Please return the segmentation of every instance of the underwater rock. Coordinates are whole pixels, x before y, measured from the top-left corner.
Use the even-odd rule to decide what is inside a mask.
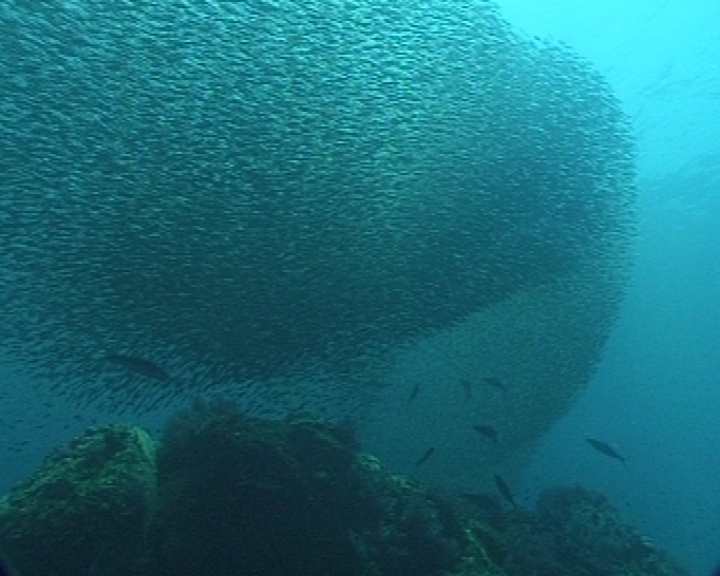
[[[237,383],[238,394],[255,390],[241,381],[345,373],[359,361],[454,326],[488,307],[539,288],[601,304],[583,306],[588,318],[571,337],[592,343],[593,357],[579,355],[561,392],[582,386],[621,296],[633,226],[633,149],[625,119],[603,78],[567,49],[516,35],[491,2],[382,0],[264,2],[260,3],[78,0],[39,5],[10,2],[0,17],[0,118],[0,302],[2,347],[22,369],[50,379],[57,390],[81,401],[107,396],[109,409],[154,407],[154,395],[169,399],[223,383]],[[122,374],[107,378],[107,355],[150,359],[183,377],[186,387]],[[308,394],[290,385],[273,394],[272,403],[284,405]],[[575,276],[584,266],[598,269],[592,289]],[[362,379],[334,378],[350,397]],[[320,392],[308,400],[308,411],[322,406],[327,397]],[[547,421],[558,413],[547,399]]]
[[[505,523],[500,529],[506,548],[500,563],[507,574],[552,574],[556,576],[586,574],[597,576],[616,576],[620,574],[633,574],[645,576],[688,576],[688,572],[681,567],[665,552],[641,534],[633,524],[608,502],[604,494],[578,486],[550,488],[539,496],[536,510],[531,517],[519,521],[509,514]]]
[[[372,459],[358,454],[343,429],[316,422],[266,422],[245,417],[226,403],[199,404],[176,415],[167,425],[158,455],[160,498],[156,523],[158,532],[148,554],[147,573],[173,574],[185,571],[218,574],[341,574],[362,576],[376,574],[436,574],[442,569],[455,567],[461,556],[465,537],[458,519],[446,507],[418,487],[393,478]]]
[[[552,489],[541,495],[536,510],[503,507],[497,495],[475,494],[461,506],[451,499],[433,493],[404,477],[392,475],[374,457],[361,453],[347,428],[309,420],[270,423],[242,415],[231,403],[199,402],[175,415],[166,425],[159,448],[136,428],[110,428],[92,431],[50,459],[40,471],[0,501],[0,537],[23,574],[101,574],[106,576],[281,574],[369,576],[525,576],[532,574],[614,576],[688,576],[662,551],[652,545],[598,493],[577,487]]]
[[[125,574],[129,559],[140,551],[156,499],[156,477],[155,442],[141,428],[116,426],[90,430],[65,448],[56,451],[48,457],[39,471],[21,483],[0,501],[0,541],[20,574],[39,576],[76,576],[80,574]]]

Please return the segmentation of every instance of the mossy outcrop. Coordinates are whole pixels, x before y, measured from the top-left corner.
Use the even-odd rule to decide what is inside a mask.
[[[385,574],[433,574],[456,563],[462,554],[464,535],[462,525],[447,506],[418,487],[387,474],[372,458],[358,454],[352,435],[345,426],[328,426],[311,421],[267,422],[247,419],[225,405],[196,404],[193,408],[179,413],[168,425],[159,455],[160,497],[155,538],[148,549],[148,561],[153,573],[176,574],[179,570],[208,571],[214,574],[344,574],[348,575]]]
[[[134,427],[111,426],[106,428],[92,429],[66,447],[49,456],[40,470],[19,485],[0,501],[0,540],[21,573],[33,576],[75,576],[88,573],[92,566],[119,566],[139,552],[157,498],[155,443],[145,430]]]
[[[541,493],[533,511],[514,509],[499,513],[500,508],[482,499],[476,511],[484,521],[474,523],[473,532],[482,542],[504,574],[508,576],[631,576],[687,576],[686,572],[665,552],[640,533],[630,520],[608,502],[607,498],[599,492],[578,486],[550,488]]]
[[[639,534],[600,494],[579,488],[550,490],[541,497],[536,510],[506,510],[494,496],[476,495],[464,508],[452,499],[433,494],[413,482],[386,472],[375,458],[359,453],[350,424],[330,425],[308,420],[273,422],[245,418],[231,404],[198,402],[169,420],[158,450],[147,434],[135,428],[94,429],[50,458],[39,472],[21,484],[0,502],[0,535],[10,555],[24,573],[38,576],[94,573],[133,576],[191,574],[235,575],[282,574],[369,576],[482,576],[583,575],[686,576],[683,571]]]

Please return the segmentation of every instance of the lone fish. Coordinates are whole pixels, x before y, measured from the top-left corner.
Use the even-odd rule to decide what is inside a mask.
[[[428,448],[422,456],[415,462],[415,466],[420,466],[426,462],[431,458],[435,451],[435,446]]]
[[[506,386],[500,378],[492,376],[482,377],[482,382],[487,385],[498,389],[504,392],[508,391]]]
[[[123,367],[130,371],[142,376],[160,381],[166,382],[172,379],[169,373],[160,366],[151,361],[144,358],[133,356],[112,354],[105,356],[104,360]]]
[[[412,389],[407,401],[410,403],[417,397],[420,390],[420,382],[417,382]]]
[[[607,443],[603,441],[595,439],[587,438],[586,440],[594,449],[603,454],[611,458],[619,460],[626,467],[626,458],[622,456],[611,446]]]
[[[494,476],[494,480],[498,490],[505,500],[509,502],[513,507],[517,507],[514,497],[510,488],[506,481],[499,475],[495,474]]]
[[[493,426],[489,425],[474,425],[473,428],[478,433],[487,438],[495,444],[497,444],[498,440],[498,435],[497,431]]]

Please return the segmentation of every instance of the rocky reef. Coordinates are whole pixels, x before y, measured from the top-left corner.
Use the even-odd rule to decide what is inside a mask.
[[[450,497],[437,495],[383,469],[377,460],[358,451],[351,424],[329,425],[310,420],[271,422],[247,418],[229,404],[197,402],[170,419],[158,443],[136,427],[111,427],[92,430],[48,458],[40,470],[0,500],[0,542],[22,573],[35,576],[212,574],[217,575],[280,574],[383,576],[477,576],[582,575],[685,576],[685,572],[649,543],[598,494],[578,487],[552,489],[540,497],[536,510],[506,510],[492,495],[483,496],[464,506]]]
[[[0,542],[17,564],[21,574],[34,575],[54,574],[61,575],[83,574],[100,558],[104,564],[121,565],[141,551],[157,500],[156,442],[144,431],[135,427],[109,427],[88,430],[86,434],[50,455],[38,472],[19,484],[12,492],[0,500]]]

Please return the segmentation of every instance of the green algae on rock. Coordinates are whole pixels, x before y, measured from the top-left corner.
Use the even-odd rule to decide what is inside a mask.
[[[463,533],[450,511],[418,487],[405,482],[397,482],[372,459],[358,454],[353,439],[344,426],[332,426],[312,421],[270,422],[247,418],[226,405],[201,403],[179,414],[168,423],[158,456],[160,498],[157,521],[160,528],[150,554],[156,571],[204,570],[214,574],[281,573],[366,575],[371,574],[433,574],[444,568],[450,568],[461,558]]]
[[[108,567],[124,563],[139,551],[156,501],[156,470],[155,443],[145,431],[136,427],[114,426],[90,430],[67,446],[48,457],[40,470],[21,483],[0,501],[0,540],[21,574],[37,576],[75,576],[86,573],[94,565],[101,564]]]
[[[509,511],[501,522],[495,522],[493,529],[503,538],[504,550],[498,557],[498,562],[507,575],[550,574],[557,576],[575,576],[582,574],[597,576],[689,576],[666,552],[641,534],[629,519],[608,502],[607,498],[599,492],[578,486],[552,488],[540,493],[535,511]]]
[[[243,416],[232,404],[197,402],[169,420],[158,448],[141,429],[120,427],[93,430],[47,460],[43,468],[0,501],[0,537],[20,569],[32,576],[99,574],[106,576],[140,576],[282,574],[365,576],[523,576],[549,574],[556,576],[687,576],[666,554],[652,545],[598,493],[578,488],[557,488],[542,494],[536,510],[504,508],[495,496],[476,494],[461,507],[453,499],[434,494],[404,477],[391,474],[373,457],[359,452],[348,424],[334,425],[309,420],[269,422]]]

